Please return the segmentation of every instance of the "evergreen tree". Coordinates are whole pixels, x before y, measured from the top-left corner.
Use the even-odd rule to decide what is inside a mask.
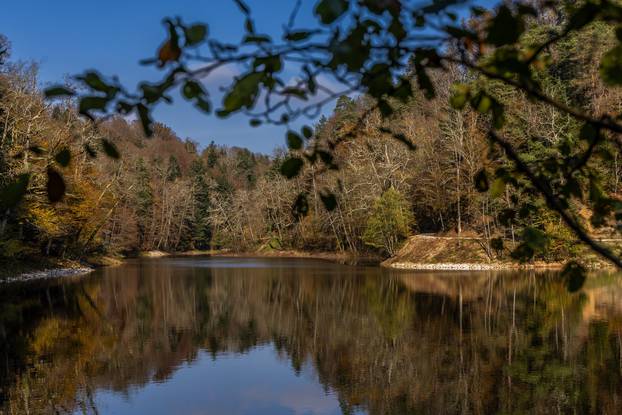
[[[177,159],[174,155],[169,156],[169,161],[167,171],[167,180],[170,181],[174,181],[182,176],[181,172],[181,168]]]
[[[206,150],[206,154],[207,164],[208,168],[213,168],[217,165],[219,157],[218,150],[218,149],[214,141],[211,141]]]
[[[410,207],[406,199],[394,188],[392,187],[385,191],[382,195],[375,203],[371,216],[368,218],[365,231],[363,235],[363,240],[367,245],[384,250],[391,255],[396,253],[400,242],[409,235],[410,227],[414,220]]]
[[[236,156],[236,173],[244,179],[246,185],[253,185],[256,180],[255,167],[257,163],[254,156],[252,152],[247,149],[241,149]]]

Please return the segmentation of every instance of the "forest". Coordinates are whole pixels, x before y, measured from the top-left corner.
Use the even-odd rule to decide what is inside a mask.
[[[2,38],[0,69],[0,184],[4,198],[0,202],[0,255],[3,261],[20,261],[40,257],[79,259],[110,254],[132,255],[151,250],[178,252],[192,250],[270,251],[279,250],[324,251],[393,256],[410,235],[425,233],[478,237],[489,260],[527,260],[562,261],[576,256],[584,249],[556,211],[549,209],[543,196],[524,184],[526,178],[508,178],[514,167],[501,151],[490,144],[487,132],[495,121],[484,111],[466,108],[455,91],[473,82],[493,95],[505,107],[503,131],[526,163],[538,168],[538,174],[555,171],[567,147],[583,147],[590,134],[576,117],[538,101],[500,81],[481,76],[457,64],[428,74],[437,91],[433,100],[420,88],[405,99],[392,98],[390,114],[378,108],[369,94],[340,95],[331,112],[300,132],[284,129],[285,145],[268,155],[212,143],[206,146],[179,136],[164,124],[154,123],[152,136],[147,138],[141,122],[120,114],[93,123],[81,115],[71,97],[54,101],[47,100],[37,76],[37,64],[10,60],[10,39]],[[616,42],[616,32],[610,24],[596,21],[547,48],[549,64],[536,74],[542,89],[557,101],[593,113],[619,112],[622,107],[622,90],[611,88],[601,79],[598,62]],[[589,155],[590,186],[570,180],[553,180],[551,185],[575,194],[568,207],[595,238],[614,238],[617,224],[596,214],[598,199],[620,200],[622,167],[619,153],[604,145]],[[552,14],[542,13],[530,20],[520,42],[537,44],[561,23]],[[304,163],[298,175],[290,175],[292,154],[321,159],[322,164]],[[415,86],[418,82],[419,64],[413,59],[402,76]],[[481,174],[483,170],[495,172],[492,178]]]

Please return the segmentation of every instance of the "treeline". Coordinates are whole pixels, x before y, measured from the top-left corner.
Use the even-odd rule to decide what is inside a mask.
[[[0,214],[0,251],[4,257],[25,257],[37,255],[72,256],[110,252],[134,253],[143,250],[232,249],[236,250],[287,249],[395,253],[410,233],[433,232],[481,237],[482,247],[490,258],[507,258],[516,247],[520,256],[529,257],[538,243],[545,245],[541,259],[560,260],[578,254],[576,239],[531,187],[507,176],[513,168],[484,135],[491,120],[477,111],[457,111],[450,101],[460,83],[478,82],[506,106],[504,133],[527,162],[549,160],[552,172],[566,146],[587,146],[579,122],[547,105],[532,102],[521,93],[457,67],[433,74],[438,97],[430,101],[418,94],[406,101],[393,101],[394,114],[384,118],[367,97],[340,97],[332,115],[322,118],[312,130],[288,137],[289,150],[277,150],[271,158],[238,148],[227,148],[211,144],[201,152],[191,139],[183,140],[165,126],[157,125],[152,139],[144,138],[140,125],[118,117],[99,122],[97,127],[77,115],[70,101],[57,105],[47,104],[37,86],[35,65],[3,63],[0,79],[0,176],[4,187],[28,172],[28,196],[15,208],[5,203]],[[556,100],[597,113],[622,107],[621,91],[607,89],[599,79],[597,61],[615,39],[611,27],[598,23],[550,47],[551,65],[539,74],[548,94]],[[588,184],[571,182],[566,176],[551,180],[551,186],[570,186],[590,201],[602,193],[619,200],[622,169],[617,151],[592,156],[589,161],[598,173]],[[298,178],[286,179],[280,171],[288,152],[322,159],[322,163],[306,165]],[[45,187],[51,170],[63,173],[67,188],[66,197],[54,205],[47,201]],[[591,232],[607,235],[615,231],[580,203],[573,202],[572,208]],[[543,16],[524,37],[526,43],[542,40],[557,23]],[[71,160],[58,159],[64,148],[70,148]]]
[[[503,103],[506,109],[504,128],[499,133],[509,138],[523,160],[555,188],[569,187],[586,203],[573,201],[569,207],[593,236],[610,236],[616,233],[615,225],[604,221],[599,213],[587,208],[601,197],[620,199],[621,164],[618,152],[604,150],[592,155],[588,162],[593,173],[588,183],[562,172],[558,165],[570,148],[591,148],[589,135],[577,120],[547,105],[531,101],[523,94],[503,84],[485,79],[461,67],[450,67],[431,76],[437,91],[436,99],[428,100],[420,93],[407,101],[393,100],[394,113],[386,118],[373,108],[374,101],[364,96],[356,98],[340,97],[332,115],[317,124],[312,138],[300,150],[294,137],[289,144],[292,152],[307,157],[322,157],[320,165],[305,166],[301,175],[291,182],[273,174],[260,177],[256,187],[237,193],[225,202],[228,207],[218,223],[228,223],[228,229],[219,231],[236,239],[235,246],[262,246],[354,251],[377,250],[386,255],[394,254],[409,233],[431,232],[480,237],[482,248],[490,259],[533,258],[555,261],[567,259],[584,253],[576,238],[524,177],[511,175],[515,168],[497,147],[491,145],[486,134],[492,121],[485,111],[458,111],[457,93],[463,84],[475,82]],[[539,73],[547,94],[560,103],[582,108],[590,113],[615,112],[622,106],[622,94],[605,86],[598,75],[600,57],[614,41],[613,29],[599,22],[548,49],[552,65]],[[559,23],[543,14],[524,37],[526,45],[539,42]],[[292,200],[296,200],[293,214],[301,213],[299,222],[291,219]],[[322,205],[335,206],[328,212]],[[480,106],[491,104],[482,98]],[[331,199],[330,194],[336,195],[336,206]]]
[[[88,255],[114,252],[132,254],[142,250],[168,250],[209,249],[213,244],[213,227],[211,213],[214,207],[213,200],[253,187],[271,166],[270,158],[241,148],[216,146],[213,142],[202,152],[192,140],[182,140],[168,127],[157,124],[153,138],[145,139],[138,123],[115,117],[95,125],[80,118],[70,102],[53,106],[47,103],[37,85],[37,66],[30,64],[4,64],[1,75],[2,97],[0,104],[0,186],[8,186],[21,176],[27,174],[28,195],[15,207],[9,207],[10,200],[3,200],[0,215],[0,257],[21,259],[42,256],[76,258]],[[60,172],[67,189],[66,196],[56,204],[49,203],[46,189],[46,177],[51,170]],[[70,160],[59,160],[65,149],[70,150]]]

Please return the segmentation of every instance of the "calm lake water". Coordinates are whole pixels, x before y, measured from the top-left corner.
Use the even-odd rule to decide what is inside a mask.
[[[170,258],[132,262],[120,267],[99,270],[89,276],[0,286],[0,414],[255,414],[284,415],[498,413],[575,413],[622,414],[622,276],[603,274],[591,277],[580,292],[571,294],[555,274],[472,272],[393,272],[375,267],[357,267],[310,260],[222,258]]]

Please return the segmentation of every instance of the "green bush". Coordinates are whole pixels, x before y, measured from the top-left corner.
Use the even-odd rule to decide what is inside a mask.
[[[414,223],[414,218],[408,201],[395,189],[392,187],[386,191],[375,201],[373,210],[371,215],[367,221],[365,231],[363,235],[363,240],[365,244],[382,250],[389,255],[394,255],[405,238],[409,235],[410,227]]]

